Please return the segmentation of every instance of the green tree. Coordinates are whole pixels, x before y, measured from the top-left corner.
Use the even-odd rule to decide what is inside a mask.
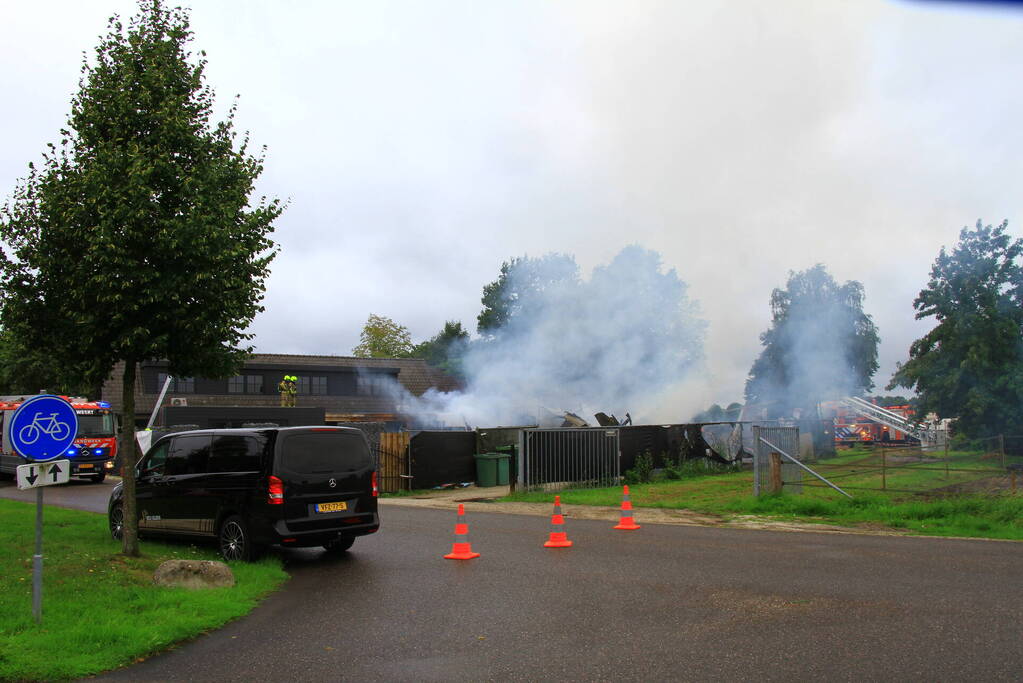
[[[2,325],[23,342],[46,351],[63,376],[92,385],[106,378],[117,361],[124,361],[122,420],[118,447],[124,462],[124,553],[138,555],[134,468],[135,384],[138,361],[163,357],[173,375],[219,377],[234,375],[251,348],[243,344],[253,336],[244,332],[259,311],[275,246],[268,233],[282,208],[277,200],[248,200],[264,161],[247,153],[247,137],[236,147],[233,106],[224,121],[211,123],[214,94],[204,79],[205,55],[194,56],[185,48],[193,38],[185,10],[165,10],[159,0],[145,0],[126,28],[115,15],[95,52],[93,64],[83,58],[82,75],[59,146],[50,145],[40,168],[30,165],[30,171],[0,215],[0,230],[12,254],[2,262]]]
[[[919,397],[921,414],[933,412],[945,417],[954,417],[956,428],[966,436],[979,437],[1023,429],[1023,268],[1020,263],[1023,241],[1007,234],[1007,221],[994,228],[978,221],[974,229],[963,228],[951,254],[943,247],[932,267],[929,282],[914,301],[917,319],[932,318],[938,323],[932,330],[911,345],[908,362],[899,366],[888,389],[898,386],[915,389]]]
[[[425,359],[427,363],[458,377],[464,376],[464,369],[461,363],[469,345],[469,333],[462,326],[461,321],[446,321],[441,331],[430,339],[419,344],[414,348],[413,356]]]
[[[796,410],[813,411],[822,399],[850,395],[860,395],[873,387],[872,377],[878,368],[877,351],[879,340],[877,329],[871,317],[863,312],[863,287],[859,282],[851,281],[839,286],[821,263],[802,272],[790,272],[785,289],[774,289],[771,298],[772,326],[760,336],[763,350],[751,367],[745,393],[747,403],[771,403],[773,415],[790,415]]]
[[[352,351],[353,356],[363,358],[407,358],[412,356],[414,348],[409,331],[406,327],[399,325],[388,317],[370,314],[360,335],[360,342]]]
[[[87,396],[95,399],[99,398],[102,383],[91,386],[81,380],[69,379],[61,374],[61,368],[54,364],[46,351],[27,347],[7,329],[0,329],[0,394],[8,395],[23,394],[34,394],[42,392],[71,396]]]
[[[916,398],[911,398],[900,395],[886,395],[882,396],[872,396],[867,398],[882,407],[892,406],[909,405],[915,407]]]
[[[572,256],[553,253],[537,257],[516,257],[502,264],[498,279],[484,286],[481,302],[483,306],[477,318],[477,332],[487,337],[493,337],[516,316],[534,314],[545,294],[550,294],[553,289],[575,286],[579,285],[579,270]]]
[[[708,408],[694,415],[691,421],[698,423],[723,421],[727,419],[725,410],[719,404],[715,403]]]
[[[707,409],[698,413],[692,418],[692,422],[716,422],[733,421],[738,420],[742,410],[742,404],[735,402],[729,404],[726,408],[722,408],[718,403],[713,404]]]

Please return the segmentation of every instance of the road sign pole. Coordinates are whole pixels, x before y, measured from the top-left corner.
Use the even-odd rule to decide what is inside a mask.
[[[36,623],[41,623],[42,609],[42,563],[43,559],[42,552],[43,506],[43,492],[45,487],[38,487],[36,497],[37,506],[36,519],[35,554],[33,558],[33,612]]]
[[[30,463],[17,467],[19,488],[37,487],[36,543],[33,561],[33,611],[36,623],[41,623],[42,613],[42,556],[43,489],[46,485],[66,482],[72,467],[70,461],[65,461],[62,469],[54,460],[66,455],[78,431],[78,419],[75,410],[67,399],[49,394],[41,394],[24,401],[9,419],[9,423],[5,425],[14,451]]]

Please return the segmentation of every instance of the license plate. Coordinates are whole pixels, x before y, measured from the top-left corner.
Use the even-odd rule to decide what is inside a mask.
[[[345,511],[347,510],[347,502],[330,502],[328,503],[324,503],[316,504],[316,511],[321,513]]]
[[[94,465],[90,463],[86,463],[88,464],[80,464],[78,465],[78,469],[93,469]]]

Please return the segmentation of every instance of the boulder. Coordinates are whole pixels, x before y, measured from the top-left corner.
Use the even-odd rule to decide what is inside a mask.
[[[155,585],[181,587],[198,589],[203,588],[229,587],[234,585],[235,581],[232,571],[225,563],[218,561],[194,560],[168,560],[159,565],[154,573],[153,580]]]

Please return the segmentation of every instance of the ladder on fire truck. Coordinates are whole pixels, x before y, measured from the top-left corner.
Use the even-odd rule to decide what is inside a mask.
[[[859,415],[885,425],[891,428],[905,433],[920,442],[922,446],[937,446],[939,441],[937,430],[929,429],[907,419],[903,416],[858,397],[846,397],[840,399],[843,404]]]

